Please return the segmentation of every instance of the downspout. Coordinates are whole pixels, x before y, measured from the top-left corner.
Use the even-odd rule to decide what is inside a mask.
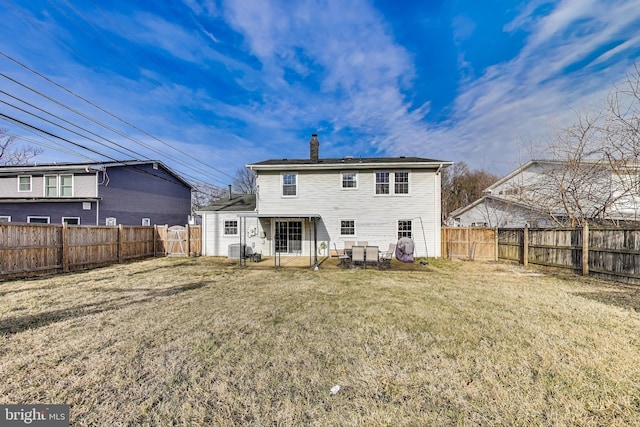
[[[98,179],[99,175],[99,171],[96,171],[95,176],[96,187],[95,191],[96,199],[96,226],[100,225],[99,222],[99,184]]]
[[[319,269],[318,262],[318,255],[317,234],[317,218],[313,217],[314,234],[314,251],[315,261],[314,270],[318,270]]]
[[[440,221],[440,225],[436,225],[434,232],[434,246],[435,250],[434,256],[440,256],[438,245],[435,245],[437,241],[441,246],[441,235],[442,221],[441,190],[441,180],[438,186],[437,184],[438,178],[443,167],[443,163],[441,163],[435,173],[434,182],[434,207],[436,207],[438,212],[438,216],[437,217]],[[427,251],[427,263],[428,261],[428,251],[427,246],[426,237],[422,237],[425,239],[425,248]],[[422,218],[420,218],[422,229],[424,235],[424,227],[422,223]]]

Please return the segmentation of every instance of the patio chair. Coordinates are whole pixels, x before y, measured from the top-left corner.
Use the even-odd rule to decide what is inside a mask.
[[[335,243],[334,244],[334,248],[337,256],[339,260],[338,267],[350,267],[351,265],[351,260],[350,256],[346,254],[344,250],[338,250],[338,249]]]
[[[387,251],[381,252],[379,262],[379,268],[390,268],[391,266],[391,261],[395,252],[396,244],[394,243],[390,243]]]
[[[344,254],[350,256],[351,254],[352,247],[356,245],[356,242],[354,241],[345,241],[344,244]]]
[[[365,260],[365,247],[363,246],[353,246],[352,249],[351,261],[351,265],[354,266],[358,264],[362,264],[366,269]]]
[[[379,247],[377,246],[366,246],[365,249],[365,269],[367,264],[372,265],[378,267],[379,265]]]

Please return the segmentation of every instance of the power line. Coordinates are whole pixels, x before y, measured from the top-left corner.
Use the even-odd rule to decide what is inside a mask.
[[[163,152],[158,150],[153,147],[110,126],[85,114],[78,110],[68,106],[27,85],[22,83],[15,79],[0,72],[0,76],[46,99],[51,102],[80,116],[90,121],[95,124],[115,133],[120,136],[140,145],[157,154],[171,158],[172,157]],[[198,172],[206,175],[206,172],[200,169],[195,169],[192,167],[194,166],[174,158],[173,161]],[[100,137],[114,144],[113,142],[103,137]],[[22,102],[26,103],[26,101],[20,100]],[[14,98],[12,95],[8,95]],[[33,107],[38,109],[38,107]],[[46,113],[51,115],[51,113]]]
[[[0,113],[0,117],[9,122],[17,125],[46,135],[91,152],[101,157],[104,157],[116,163],[126,163],[126,161],[121,160],[82,145],[33,125],[29,124],[14,117]],[[167,179],[138,168],[133,168],[142,173],[150,174],[158,178]],[[193,181],[202,183],[203,182],[187,174],[182,174],[189,179],[190,177]],[[102,162],[89,159],[96,163],[104,163]]]
[[[73,96],[79,99],[95,108],[111,117],[136,130],[144,134],[166,146],[195,161],[221,174],[233,179],[234,177],[226,173],[203,162],[199,159],[188,154],[181,152],[174,147],[147,132],[119,117],[113,114],[84,97],[81,96],[52,80],[42,74],[3,52],[0,51],[0,55],[31,72],[41,78]]]

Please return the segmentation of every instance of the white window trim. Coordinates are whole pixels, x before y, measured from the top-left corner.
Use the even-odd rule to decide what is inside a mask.
[[[58,175],[44,175],[43,178],[43,197],[49,197],[53,198],[54,197],[58,197],[59,191],[59,184]],[[56,194],[53,196],[49,196],[47,193],[47,178],[55,178],[55,186]]]
[[[280,193],[282,198],[297,198],[299,194],[299,178],[298,180],[299,174],[296,172],[282,172],[280,175]],[[283,194],[284,186],[284,176],[286,175],[294,175],[295,177],[295,186],[296,194],[294,195],[285,195]]]
[[[235,219],[224,219],[223,222],[223,236],[238,236],[239,234],[239,220]],[[232,234],[227,234],[226,231],[227,227],[226,223],[231,221],[235,221],[236,222],[235,229],[236,227],[236,232]]]
[[[43,196],[50,198],[73,197],[75,189],[75,178],[74,174],[48,174],[43,176]],[[61,177],[71,177],[71,196],[62,196],[62,181]],[[56,194],[52,196],[47,196],[47,178],[55,178],[55,184]]]
[[[358,236],[357,235],[357,221],[356,219],[346,218],[341,218],[338,225],[339,229],[339,233],[340,237],[350,238]],[[353,235],[347,234],[342,234],[342,227],[341,222],[343,221],[353,221],[354,225],[353,227],[354,231]]]
[[[358,172],[354,171],[341,171],[340,176],[340,181],[339,185],[341,190],[349,191],[353,190],[357,190],[358,188],[359,177]],[[344,175],[347,174],[351,174],[355,175],[355,180],[354,178],[355,186],[353,187],[344,187]]]
[[[117,221],[116,217],[109,217],[105,218],[105,225],[108,226],[115,226],[117,225]]]
[[[3,221],[1,220],[5,220],[4,222],[11,222],[11,216],[4,215],[0,215],[0,223],[2,223]]]
[[[59,175],[58,176],[58,186],[59,188],[58,193],[60,197],[72,197],[74,196],[75,184],[75,176],[72,174],[61,174]],[[71,177],[71,195],[69,196],[62,196],[62,189],[63,191],[62,185],[62,181],[61,177],[64,177],[62,176],[67,176]]]
[[[66,219],[67,220],[71,219],[72,220],[77,220],[77,224],[71,224],[74,225],[80,225],[80,217],[62,217],[62,223],[64,223]]]
[[[27,223],[31,223],[31,220],[34,219],[46,219],[47,222],[45,223],[49,224],[50,222],[50,217],[40,216],[27,216]]]
[[[32,192],[33,188],[33,180],[31,175],[19,175],[17,181],[17,191],[25,193],[26,192]],[[29,178],[29,190],[21,190],[20,187],[20,179],[22,178]]]
[[[399,170],[393,172],[393,194],[399,196],[409,196],[411,193],[411,172],[408,170]],[[396,193],[395,190],[396,181],[395,183],[396,175],[395,177],[396,173],[406,173],[407,175],[407,192],[405,193]]]
[[[411,186],[412,175],[410,170],[377,170],[373,172],[373,186],[374,196],[379,197],[388,197],[393,196],[406,197],[411,195]],[[395,193],[395,177],[396,173],[403,173],[401,172],[407,173],[407,179],[408,189],[407,193]],[[389,193],[377,193],[377,187],[376,174],[379,173],[389,173]]]
[[[141,223],[142,226],[149,226],[151,225],[150,218],[142,218]]]
[[[399,222],[407,222],[410,224],[411,228],[410,232],[411,234],[411,238],[415,237],[414,236],[414,221],[411,219],[398,219],[396,222],[396,234],[400,239],[400,231],[401,233],[400,226]],[[407,230],[403,230],[401,231],[405,231]]]

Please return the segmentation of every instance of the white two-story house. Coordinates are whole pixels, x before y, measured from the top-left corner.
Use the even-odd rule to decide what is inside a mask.
[[[247,165],[256,175],[257,191],[254,209],[241,212],[203,212],[204,255],[227,256],[227,249],[220,240],[240,242],[252,248],[253,252],[268,256],[275,254],[301,256],[327,255],[335,248],[342,249],[346,241],[366,242],[384,249],[402,237],[409,237],[414,240],[416,257],[440,257],[441,199],[441,171],[452,162],[413,157],[363,158],[352,157],[320,159],[318,135],[313,134],[310,141],[310,155],[308,159],[282,159],[268,160]]]
[[[458,226],[500,227],[502,228],[531,226],[538,227],[574,226],[578,221],[583,220],[593,224],[615,224],[640,221],[640,166],[635,164],[617,164],[604,160],[583,160],[578,163],[556,160],[531,160],[485,189],[483,197],[452,212],[447,220],[447,225]]]

